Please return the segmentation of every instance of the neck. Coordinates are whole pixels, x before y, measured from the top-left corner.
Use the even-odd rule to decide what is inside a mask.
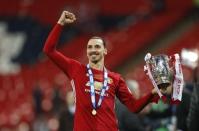
[[[97,62],[99,63],[94,63],[89,61],[89,64],[91,68],[103,71],[104,66],[104,62],[103,61]]]

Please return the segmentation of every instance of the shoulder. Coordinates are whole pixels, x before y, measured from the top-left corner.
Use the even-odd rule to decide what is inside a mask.
[[[72,66],[78,68],[79,69],[86,68],[86,65],[81,63],[78,61],[74,59],[70,59],[72,60],[70,61]]]
[[[121,79],[121,75],[119,73],[113,72],[109,70],[108,71],[109,77],[110,77],[116,81],[119,81]]]
[[[87,71],[87,68],[85,64],[81,63],[79,63],[79,67],[81,68],[78,69],[82,70]]]
[[[86,72],[86,65],[79,62],[80,61],[72,60],[72,62],[71,67],[72,65],[71,69],[75,76],[80,74]]]

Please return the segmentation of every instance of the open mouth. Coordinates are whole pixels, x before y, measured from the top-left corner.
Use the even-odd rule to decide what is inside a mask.
[[[100,54],[96,52],[92,52],[91,54],[90,52],[90,56],[96,56]]]
[[[92,54],[94,55],[90,55],[93,56],[97,56],[97,54]]]

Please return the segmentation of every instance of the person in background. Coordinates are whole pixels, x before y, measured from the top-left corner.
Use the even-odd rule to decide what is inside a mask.
[[[58,131],[73,131],[73,122],[74,120],[75,106],[73,93],[72,91],[68,91],[66,94],[66,106],[63,106],[63,107],[59,116],[59,127]]]
[[[118,118],[119,126],[119,130],[122,131],[145,131],[145,129],[143,123],[142,124],[141,120],[138,115],[131,112],[122,104],[118,101],[116,103],[116,113]],[[141,98],[140,97],[140,94],[139,85],[137,81],[135,80],[127,80],[126,82],[128,87],[136,98],[137,99]]]
[[[194,88],[192,93],[190,106],[188,115],[187,119],[187,123],[188,131],[198,131],[199,129],[199,122],[198,124],[199,118],[199,64],[197,65],[197,66],[194,71]],[[199,63],[199,60],[198,59],[198,63]],[[199,56],[199,53],[198,54]]]
[[[35,82],[35,87],[34,85],[33,91],[32,98],[33,96],[34,107],[35,115],[38,116],[42,114],[43,112],[42,105],[43,97],[43,93],[40,86],[39,82]]]

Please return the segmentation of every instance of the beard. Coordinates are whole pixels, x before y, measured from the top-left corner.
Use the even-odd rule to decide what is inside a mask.
[[[97,64],[99,62],[96,60],[91,61],[92,63]]]
[[[96,64],[100,61],[102,60],[102,56],[100,55],[91,56],[93,55],[90,56],[90,61],[95,64]]]

